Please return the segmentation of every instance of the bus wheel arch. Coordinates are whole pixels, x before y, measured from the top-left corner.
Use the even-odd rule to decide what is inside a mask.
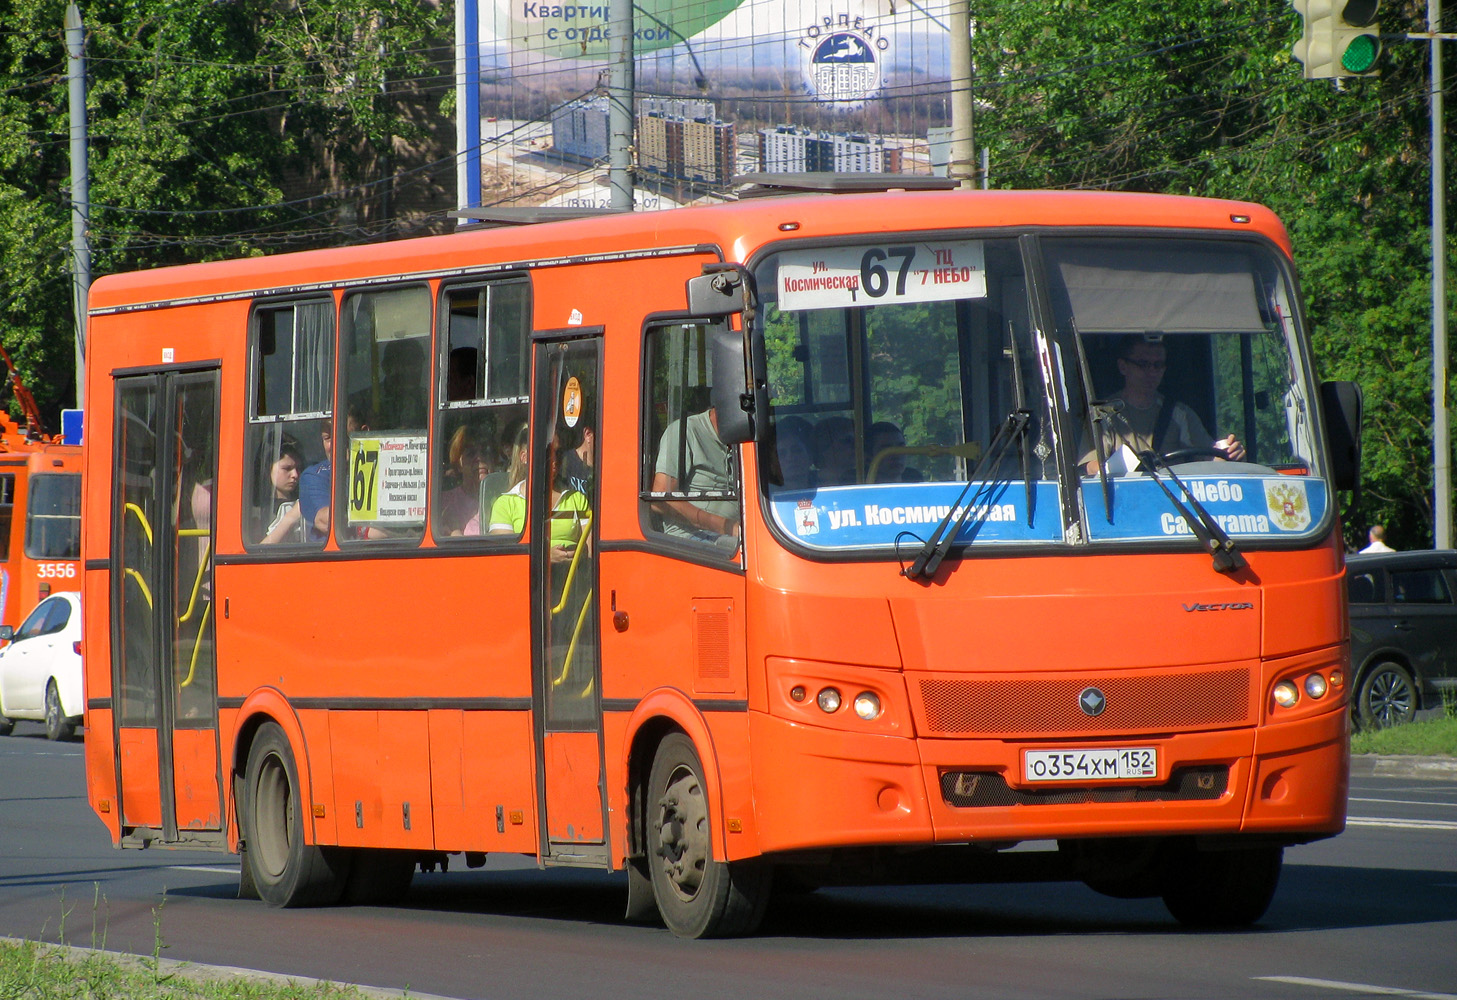
[[[705,789],[715,836],[714,849],[719,856],[727,857],[727,838],[724,828],[724,811],[718,759],[711,733],[703,716],[687,697],[675,690],[664,689],[652,692],[639,703],[627,725],[627,774],[631,808],[629,836],[630,854],[637,854],[641,851],[645,803],[640,800],[660,745],[672,733],[680,733],[693,744],[704,771]]]

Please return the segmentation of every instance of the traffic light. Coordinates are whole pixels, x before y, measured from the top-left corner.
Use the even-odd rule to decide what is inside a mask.
[[[1303,20],[1302,35],[1292,52],[1303,64],[1303,75],[1306,79],[1346,77],[1371,74],[1381,50],[1377,21],[1380,0],[1291,0]]]

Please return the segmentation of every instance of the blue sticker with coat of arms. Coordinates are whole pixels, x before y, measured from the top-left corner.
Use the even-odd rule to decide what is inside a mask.
[[[1278,538],[1302,535],[1323,520],[1329,500],[1326,483],[1322,479],[1300,476],[1243,475],[1223,477],[1194,476],[1180,477],[1191,493],[1231,538]],[[1105,514],[1104,494],[1098,480],[1083,480],[1083,494],[1087,509],[1091,539],[1150,539],[1192,535],[1192,530],[1156,482],[1144,475],[1113,479],[1113,517],[1111,523]],[[1163,482],[1180,501],[1188,501],[1170,477]]]
[[[1034,482],[1031,497],[1021,480],[986,484],[963,495],[963,484],[947,483],[858,485],[776,492],[769,497],[772,516],[781,529],[807,547],[826,551],[903,544],[908,539],[928,539],[947,514],[967,514],[958,535],[959,543],[1057,543],[1063,540],[1056,482]],[[1298,537],[1322,522],[1329,502],[1327,483],[1317,478],[1273,475],[1192,477],[1182,480],[1199,503],[1232,538],[1269,539]],[[1083,479],[1082,488],[1088,515],[1090,541],[1193,538],[1193,531],[1156,482],[1141,474],[1112,479],[1114,519],[1105,517],[1104,495],[1098,479]],[[1187,499],[1172,479],[1164,478],[1169,490],[1187,504]]]

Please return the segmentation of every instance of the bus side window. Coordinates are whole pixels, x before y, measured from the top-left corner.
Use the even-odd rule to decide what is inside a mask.
[[[351,294],[343,300],[340,324],[342,399],[360,427],[335,442],[336,515],[343,518],[335,533],[341,541],[360,539],[418,539],[423,535],[428,483],[427,438],[430,374],[431,294],[425,285]]]
[[[720,441],[709,400],[711,386],[708,351],[709,326],[705,324],[674,324],[650,328],[646,337],[647,381],[644,389],[641,515],[645,530],[688,543],[712,547],[728,557],[738,554],[741,538],[741,506],[737,451]]]
[[[250,340],[250,396],[244,450],[243,540],[246,546],[282,544],[321,546],[328,535],[328,446],[332,423],[335,330],[333,302],[327,298],[295,302],[261,304],[254,310]],[[198,511],[211,506],[216,484],[196,480],[183,485]],[[322,478],[323,492],[316,488]]]
[[[435,445],[431,461],[431,533],[437,541],[487,535],[494,500],[516,484],[510,480],[510,440],[526,419],[528,346],[531,324],[530,278],[514,276],[490,282],[448,286],[442,290],[437,312],[438,332]]]

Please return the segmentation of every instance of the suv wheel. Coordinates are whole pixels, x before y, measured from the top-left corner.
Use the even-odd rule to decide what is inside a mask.
[[[1365,676],[1359,688],[1356,707],[1358,721],[1363,728],[1381,728],[1410,722],[1414,717],[1417,705],[1416,689],[1412,676],[1408,670],[1393,661],[1376,664]]]

